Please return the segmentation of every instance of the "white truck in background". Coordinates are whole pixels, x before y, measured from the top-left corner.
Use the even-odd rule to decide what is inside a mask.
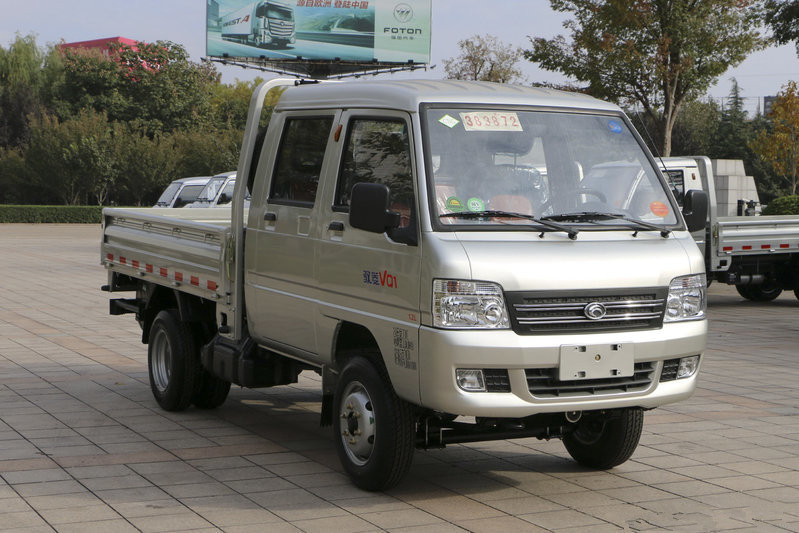
[[[704,254],[708,279],[734,285],[741,296],[751,301],[769,301],[775,299],[785,290],[792,290],[799,299],[799,215],[771,216],[744,216],[718,217],[715,178],[710,158],[703,156],[683,157],[662,157],[658,162],[679,203],[689,190],[705,190],[709,197],[709,204],[707,224],[705,230],[694,233],[695,240]]]
[[[296,42],[295,21],[293,7],[288,2],[275,0],[263,0],[248,5],[221,17],[219,21],[221,29],[222,39],[260,47],[274,46],[284,48]]]

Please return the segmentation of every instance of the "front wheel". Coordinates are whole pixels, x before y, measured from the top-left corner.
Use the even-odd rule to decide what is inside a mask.
[[[386,490],[397,484],[411,467],[415,443],[413,410],[411,405],[396,396],[387,377],[365,358],[355,357],[345,367],[339,377],[334,398],[334,412],[336,419],[333,424],[334,438],[338,456],[344,468],[358,487],[371,491]]]
[[[162,310],[156,316],[151,326],[148,341],[148,367],[151,390],[158,404],[167,411],[182,411],[190,406],[194,393],[200,369],[199,357],[191,330],[186,324],[180,321],[175,310]]]
[[[568,452],[576,462],[584,466],[599,469],[608,469],[620,465],[629,459],[638,445],[642,431],[643,421],[643,411],[638,408],[629,408],[608,416],[589,416],[581,420],[573,431],[562,438]]]
[[[774,300],[782,293],[782,289],[772,282],[767,282],[759,285],[736,285],[737,292],[743,297],[751,301],[760,302],[766,302]]]

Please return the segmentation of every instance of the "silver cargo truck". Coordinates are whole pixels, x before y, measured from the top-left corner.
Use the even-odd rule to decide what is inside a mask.
[[[321,423],[329,426],[343,467],[358,487],[382,491],[398,482],[410,467],[414,450],[461,442],[524,437],[561,438],[571,456],[581,464],[605,470],[628,460],[639,442],[644,411],[689,397],[694,390],[707,335],[705,262],[690,233],[705,226],[708,196],[702,191],[687,192],[681,213],[653,159],[619,107],[586,96],[542,89],[453,81],[370,81],[323,83],[274,80],[259,86],[252,98],[231,209],[175,210],[166,214],[148,209],[105,209],[101,254],[109,276],[107,291],[135,291],[134,297],[111,300],[111,314],[135,313],[147,344],[151,391],[164,410],[221,406],[232,384],[253,388],[293,383],[302,369],[316,370],[322,377]],[[622,207],[604,191],[584,186],[585,176],[620,162],[640,169],[642,182]],[[258,127],[267,90],[288,84],[263,132]],[[247,188],[253,193],[249,210],[243,204]]]
[[[707,275],[709,279],[736,286],[738,293],[748,300],[764,302],[774,300],[785,290],[792,290],[799,299],[799,215],[761,216],[737,216],[723,217],[717,216],[715,177],[710,159],[704,156],[662,157],[658,161],[678,199],[687,191],[700,188],[708,193],[710,205],[705,229],[696,233],[695,237],[705,257]]]

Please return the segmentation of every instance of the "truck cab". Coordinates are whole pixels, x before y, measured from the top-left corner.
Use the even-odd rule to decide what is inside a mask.
[[[675,201],[626,117],[614,106],[591,99],[549,91],[448,82],[355,83],[310,85],[287,89],[275,109],[255,174],[246,232],[244,300],[248,302],[250,333],[258,344],[313,366],[329,368],[338,382],[358,352],[385,377],[400,400],[433,413],[484,418],[523,419],[534,414],[642,409],[688,397],[695,386],[695,374],[664,380],[671,365],[697,364],[705,343],[704,265]],[[637,205],[611,203],[604,189],[591,187],[591,176],[622,160],[636,177]],[[365,447],[345,428],[344,456],[357,466]],[[333,399],[333,413],[348,417],[354,413]],[[368,392],[342,392],[352,405]],[[430,415],[425,423],[440,424]]]

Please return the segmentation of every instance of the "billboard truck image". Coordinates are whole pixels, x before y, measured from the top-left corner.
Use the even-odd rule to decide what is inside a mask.
[[[383,69],[412,70],[425,67],[430,62],[431,0],[207,0],[206,53],[210,60],[230,64],[239,64],[279,72],[291,72],[313,77],[322,77]]]
[[[294,44],[296,40],[294,12],[293,7],[287,2],[275,0],[263,0],[248,5],[225,15],[220,18],[221,35],[222,39],[260,47],[272,47],[287,48],[289,44]]]

